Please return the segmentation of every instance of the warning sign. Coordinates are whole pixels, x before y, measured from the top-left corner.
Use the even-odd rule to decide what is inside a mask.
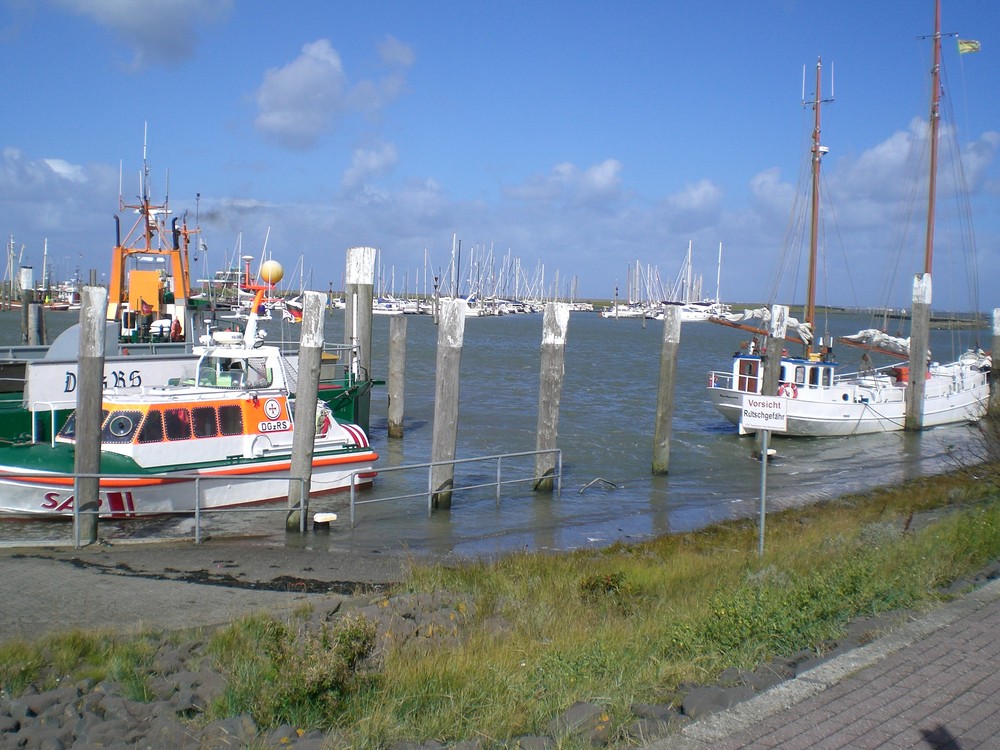
[[[787,399],[778,397],[771,397],[752,395],[744,395],[742,400],[741,421],[743,429],[766,430],[774,432],[784,432],[787,428]]]

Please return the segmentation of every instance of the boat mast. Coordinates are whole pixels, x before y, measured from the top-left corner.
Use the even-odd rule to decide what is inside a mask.
[[[930,275],[932,270],[935,219],[935,203],[937,174],[938,140],[940,113],[940,75],[941,55],[940,0],[935,1],[935,27],[933,39],[932,92],[929,119],[930,157],[927,222],[925,243],[924,272]]]
[[[720,240],[719,246],[717,270],[716,302],[721,303],[721,267],[723,243]]]
[[[811,192],[811,213],[809,259],[806,308],[804,318],[813,333],[810,342],[805,344],[805,355],[811,354],[815,339],[815,319],[819,213],[820,191],[820,167],[821,159],[830,150],[820,144],[821,122],[821,104],[832,102],[832,99],[821,99],[821,58],[817,58],[814,100],[810,104],[814,112],[814,124],[812,137]]]

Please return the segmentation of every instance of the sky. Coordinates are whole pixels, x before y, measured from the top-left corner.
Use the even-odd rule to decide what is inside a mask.
[[[327,0],[0,0],[0,69],[5,94],[0,139],[0,230],[22,264],[41,269],[44,244],[54,276],[108,272],[119,198],[135,203],[145,154],[152,198],[201,226],[204,247],[193,261],[195,277],[206,277],[239,254],[273,258],[284,265],[286,287],[342,289],[346,248],[363,245],[380,248],[377,286],[400,293],[430,290],[435,273],[447,278],[454,245],[460,245],[462,269],[477,269],[480,279],[519,267],[519,289],[584,298],[626,298],[637,264],[644,293],[670,289],[689,250],[705,296],[714,296],[720,242],[722,249],[720,294],[724,301],[802,303],[804,289],[802,212],[812,127],[817,60],[822,59],[822,141],[829,151],[823,162],[818,302],[844,306],[909,306],[914,274],[922,269],[926,204],[926,142],[934,13],[932,0],[766,0],[513,2],[450,1],[349,3]],[[942,15],[944,129],[962,157],[943,144],[932,306],[943,311],[1000,307],[1000,4],[993,0],[945,0]],[[972,215],[974,264],[962,254],[958,218]],[[981,51],[959,56],[956,38],[979,40]],[[955,182],[965,183],[967,203],[955,202]]]

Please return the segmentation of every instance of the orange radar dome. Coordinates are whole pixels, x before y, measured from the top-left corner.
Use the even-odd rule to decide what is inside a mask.
[[[274,260],[268,260],[261,265],[259,273],[260,278],[266,283],[274,285],[281,281],[283,277],[283,269],[280,263]]]

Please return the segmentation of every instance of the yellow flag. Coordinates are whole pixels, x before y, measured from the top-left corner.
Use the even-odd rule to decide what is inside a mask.
[[[964,40],[958,39],[958,49],[960,54],[980,51],[981,46],[979,41],[971,40]]]

